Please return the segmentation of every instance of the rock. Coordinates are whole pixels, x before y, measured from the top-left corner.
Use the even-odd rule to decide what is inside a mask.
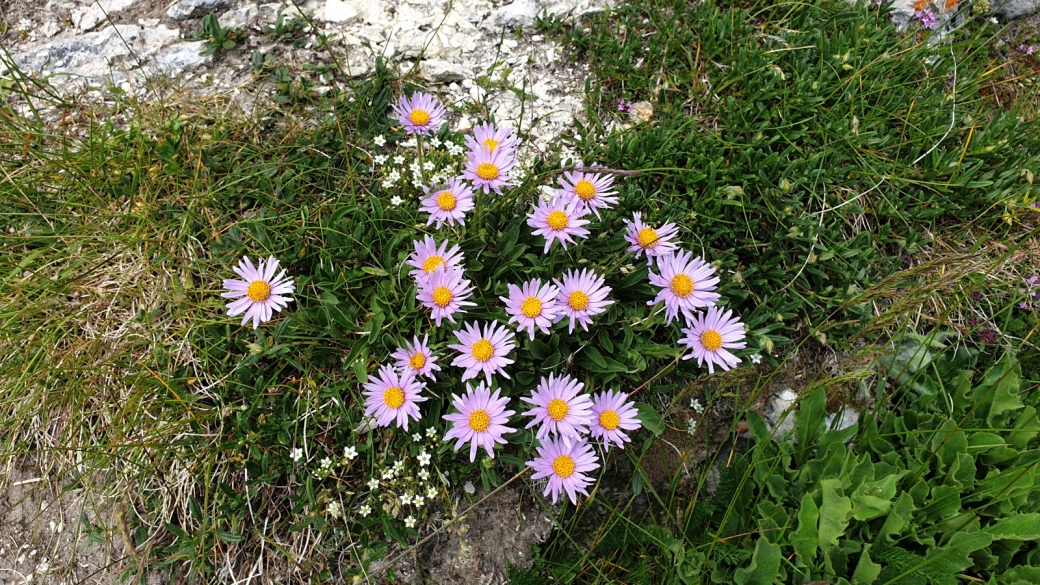
[[[358,16],[359,12],[352,4],[343,0],[326,0],[323,15],[324,20],[331,22],[346,22]]]
[[[258,15],[258,7],[254,4],[246,4],[235,10],[229,11],[217,18],[222,27],[230,29],[241,29],[247,26],[256,20]]]
[[[87,32],[92,30],[107,19],[109,15],[116,13],[130,6],[134,0],[100,0],[82,8],[74,8],[71,12],[73,24],[82,32]]]
[[[518,27],[529,28],[534,26],[535,19],[539,12],[540,8],[536,0],[517,0],[512,3],[499,9],[495,14],[492,21],[496,27],[503,28],[514,28]]]
[[[199,67],[211,60],[211,56],[201,56],[200,53],[203,49],[206,41],[195,41],[182,43],[169,47],[156,55],[153,67],[155,71],[173,76]]]
[[[793,442],[794,438],[794,428],[795,420],[793,414],[789,412],[798,398],[798,394],[789,388],[781,391],[767,406],[764,413],[764,420],[771,431],[773,440],[778,442],[782,441]]]
[[[826,428],[839,431],[846,429],[858,423],[860,413],[850,406],[844,406],[841,410],[836,413],[826,415]]]
[[[654,109],[652,104],[647,101],[640,101],[632,104],[629,114],[633,123],[649,122],[653,117]]]
[[[468,77],[461,64],[438,59],[431,59],[422,61],[420,68],[420,75],[426,79],[438,83],[446,83],[454,81],[459,81]]]
[[[231,7],[232,0],[174,0],[176,1],[167,8],[167,15],[174,20],[179,21],[201,17],[214,12]]]
[[[1007,19],[1012,19],[1035,14],[1040,8],[1040,0],[990,0],[990,13],[1000,16]]]
[[[277,20],[278,16],[281,15],[284,9],[284,5],[279,3],[269,3],[259,5],[259,19],[261,23],[274,24]]]

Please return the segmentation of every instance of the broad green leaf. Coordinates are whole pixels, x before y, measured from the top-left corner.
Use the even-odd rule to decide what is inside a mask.
[[[747,568],[737,568],[734,574],[734,580],[737,585],[768,585],[774,583],[780,566],[781,558],[781,550],[779,545],[770,542],[767,538],[761,536],[757,539],[755,550],[750,563]]]
[[[812,447],[823,433],[825,428],[825,415],[826,395],[823,388],[816,388],[802,394],[798,409],[795,415],[796,452],[795,456],[799,463],[803,462],[811,455]]]
[[[386,277],[390,274],[385,270],[383,268],[370,266],[362,266],[361,269],[364,272],[368,274],[380,277]]]
[[[818,540],[819,530],[818,526],[819,516],[819,510],[813,498],[811,493],[805,493],[802,498],[801,505],[798,512],[798,527],[791,537],[791,543],[799,557],[799,562],[809,566],[815,559],[818,546]]]
[[[1019,450],[1025,449],[1028,441],[1034,438],[1040,430],[1040,418],[1038,418],[1036,409],[1031,406],[1027,406],[1016,416],[1014,426],[1015,432],[1009,433],[1008,438],[1009,443],[1015,448]]]
[[[1040,513],[1026,513],[1004,518],[984,528],[983,531],[995,539],[1030,540],[1040,540]]]
[[[852,576],[852,583],[855,585],[872,585],[878,577],[882,569],[882,565],[871,561],[869,554],[870,544],[865,544],[859,560]]]
[[[820,488],[822,492],[822,504],[820,508],[819,535],[819,546],[824,549],[837,545],[838,541],[844,534],[849,522],[849,516],[852,509],[851,499],[841,494],[841,481],[836,479],[825,479],[820,482]]]
[[[851,494],[851,499],[853,506],[853,518],[864,521],[869,520],[883,516],[890,511],[892,504],[891,500],[894,496],[896,491],[896,483],[906,472],[889,475],[878,481],[866,482]]]
[[[652,432],[657,436],[664,432],[665,426],[661,417],[650,405],[643,403],[635,403],[635,407],[637,411],[637,417],[640,421],[643,427]]]

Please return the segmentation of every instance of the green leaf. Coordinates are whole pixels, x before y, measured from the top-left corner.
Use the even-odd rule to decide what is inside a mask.
[[[837,545],[838,541],[844,534],[849,522],[849,516],[852,509],[851,499],[841,494],[841,481],[837,479],[826,479],[820,481],[820,488],[822,492],[822,504],[820,510],[819,533],[819,542],[821,547],[825,549]]]
[[[871,544],[865,544],[862,553],[852,576],[852,583],[855,585],[872,585],[878,577],[882,569],[882,565],[874,562],[870,559],[869,552]]]
[[[805,493],[802,498],[801,504],[798,514],[798,527],[791,537],[791,543],[799,557],[799,561],[805,565],[810,565],[815,559],[818,546],[818,537],[819,533],[818,524],[820,514],[819,509],[813,498],[811,493]]]
[[[390,274],[385,270],[379,267],[367,266],[362,266],[361,269],[364,272],[368,274],[381,277],[386,277]]]
[[[339,303],[338,299],[330,292],[321,292],[321,298],[322,302],[332,305],[338,305]]]
[[[801,464],[811,455],[811,447],[825,431],[825,415],[826,395],[823,388],[816,388],[803,394],[800,401],[798,410],[795,414],[796,457]]]
[[[548,345],[536,339],[530,341],[529,346],[532,357],[543,361],[547,359],[552,351]]]
[[[984,528],[983,532],[992,536],[994,540],[1002,539],[1019,540],[1040,540],[1040,513],[1026,513],[1004,518]]]
[[[781,560],[781,550],[779,545],[770,542],[767,538],[759,536],[751,561],[747,568],[737,568],[734,574],[734,580],[737,585],[767,585],[775,582]]]
[[[660,435],[665,431],[665,426],[661,417],[650,405],[643,403],[635,403],[635,407],[637,411],[637,417],[640,421],[643,427],[652,432],[656,436]]]
[[[1040,432],[1040,418],[1038,418],[1036,409],[1031,406],[1026,406],[1016,417],[1014,426],[1015,432],[1009,433],[1008,440],[1011,445],[1017,449],[1022,450],[1026,448],[1026,444]]]
[[[238,542],[245,540],[245,536],[228,532],[218,529],[216,534],[218,539],[222,541],[231,543]]]

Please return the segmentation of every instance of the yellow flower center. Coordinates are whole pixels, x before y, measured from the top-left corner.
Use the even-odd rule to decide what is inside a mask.
[[[567,404],[564,400],[557,398],[553,398],[549,403],[547,407],[548,414],[554,421],[558,422],[564,419],[567,415],[569,411],[569,408]]]
[[[446,211],[451,211],[455,209],[457,204],[457,199],[450,191],[443,191],[437,195],[436,203],[440,209]]]
[[[558,455],[553,462],[553,471],[561,478],[565,479],[571,476],[575,470],[575,464],[573,459],[568,455]]]
[[[723,340],[720,334],[714,329],[710,329],[700,334],[700,340],[703,347],[708,350],[714,352],[721,348],[723,343]]]
[[[483,432],[487,430],[491,422],[489,414],[485,410],[479,409],[471,412],[468,423],[471,429],[477,432]]]
[[[489,152],[493,152],[498,145],[498,141],[493,138],[489,138],[484,141],[483,145],[487,148]]]
[[[272,289],[269,283],[261,280],[251,281],[248,287],[246,293],[249,299],[254,302],[262,302],[267,300],[270,298]]]
[[[428,274],[433,272],[437,267],[446,265],[442,257],[435,255],[430,255],[424,260],[423,265],[423,271]]]
[[[476,173],[479,178],[485,180],[493,180],[499,178],[499,170],[497,166],[491,163],[480,163],[477,168]]]
[[[650,227],[646,227],[639,231],[637,235],[637,240],[639,245],[644,248],[654,248],[657,244],[658,236],[656,230]]]
[[[530,296],[524,300],[521,306],[521,311],[525,317],[532,318],[539,316],[542,311],[542,303],[540,299],[536,297]]]
[[[589,180],[581,179],[574,187],[576,195],[583,201],[587,201],[593,198],[596,194],[595,186]]]
[[[580,290],[576,290],[571,293],[568,299],[568,305],[573,310],[583,310],[587,308],[589,304],[589,298],[587,294]]]
[[[405,396],[403,390],[399,387],[395,386],[391,386],[384,391],[384,402],[387,407],[394,409],[401,407],[405,401]]]
[[[604,410],[599,417],[599,423],[605,430],[613,430],[617,429],[620,423],[619,415],[613,410]]]
[[[494,348],[490,341],[486,339],[480,339],[472,345],[471,354],[475,359],[481,362],[486,362],[494,355]]]
[[[429,113],[424,110],[416,108],[409,114],[409,118],[412,123],[418,126],[423,126],[429,123],[431,118]]]
[[[409,360],[409,364],[413,369],[418,370],[422,369],[426,364],[426,357],[423,353],[419,352],[412,355]]]
[[[453,298],[452,292],[446,287],[440,286],[435,289],[432,296],[434,304],[442,308],[448,306]]]
[[[562,211],[553,211],[547,215],[547,225],[553,230],[557,231],[562,230],[568,226],[568,216]]]
[[[677,274],[671,279],[670,287],[674,294],[683,298],[687,297],[694,292],[694,283],[686,274]]]

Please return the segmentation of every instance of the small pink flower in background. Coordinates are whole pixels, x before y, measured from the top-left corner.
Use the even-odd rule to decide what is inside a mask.
[[[591,211],[600,219],[599,209],[608,209],[619,202],[615,192],[612,188],[613,179],[611,175],[569,171],[557,180],[562,188],[556,191],[575,204],[578,211]]]
[[[396,360],[395,367],[403,371],[411,371],[417,378],[425,376],[431,379],[435,378],[433,372],[442,370],[436,363],[437,359],[428,345],[429,337],[427,333],[422,340],[415,336],[413,342],[406,342],[405,347],[399,348],[390,356]]]
[[[639,429],[641,425],[633,402],[627,400],[628,394],[612,391],[598,393],[593,397],[592,412],[592,423],[590,429],[590,433],[593,438],[602,439],[605,450],[609,450],[610,444],[615,443],[619,448],[624,449],[624,443],[632,441],[624,431],[633,431]]]
[[[376,418],[378,426],[388,426],[393,423],[407,431],[410,418],[416,420],[421,419],[417,403],[428,400],[419,394],[425,387],[424,383],[418,381],[410,371],[398,372],[388,365],[379,367],[378,375],[370,375],[365,385],[365,415]]]
[[[463,173],[463,177],[473,183],[475,189],[482,189],[486,194],[492,190],[501,195],[501,189],[512,185],[509,172],[515,164],[515,158],[512,151],[496,148],[493,152],[485,149],[476,150],[468,153]]]
[[[499,150],[513,154],[519,145],[519,140],[514,136],[509,128],[497,127],[493,123],[488,122],[474,127],[472,136],[466,136],[465,141],[467,148],[472,152],[486,150],[492,153]]]
[[[497,373],[508,379],[504,367],[516,361],[507,357],[515,347],[515,337],[509,329],[497,323],[487,323],[481,333],[481,323],[464,323],[464,329],[453,332],[460,343],[448,345],[461,353],[453,360],[452,365],[464,368],[462,381],[474,378],[483,373],[486,377],[489,386],[492,382],[492,375]]]
[[[662,288],[655,299],[648,302],[648,306],[664,302],[666,311],[666,323],[669,324],[681,312],[688,323],[692,317],[694,310],[712,305],[721,297],[714,291],[719,281],[713,268],[703,262],[700,257],[694,258],[693,253],[680,251],[678,254],[665,256],[658,260],[659,275],[652,272],[648,276],[651,284]]]
[[[618,100],[618,104],[617,107],[618,111],[626,113],[631,112],[633,104],[631,101],[627,101],[622,98]]]
[[[445,111],[443,107],[436,98],[431,95],[419,91],[409,98],[403,96],[399,98],[398,103],[392,107],[400,121],[404,126],[407,134],[434,134],[444,121]]]
[[[532,480],[547,478],[549,479],[543,496],[551,496],[554,505],[562,492],[566,492],[572,504],[577,504],[577,493],[588,495],[587,487],[595,481],[585,474],[600,467],[598,459],[587,441],[564,437],[557,439],[547,438],[537,449],[537,455],[534,460],[525,462],[534,470]]]
[[[599,276],[589,269],[582,269],[581,271],[571,270],[564,274],[562,280],[558,279],[554,281],[559,290],[557,297],[557,311],[556,322],[569,317],[569,326],[568,333],[573,333],[576,323],[580,324],[584,330],[588,332],[588,325],[592,323],[592,317],[606,311],[606,307],[613,304],[613,300],[606,300],[607,295],[611,292],[611,288],[605,285],[603,277]]]
[[[467,301],[473,290],[469,280],[463,278],[462,268],[455,267],[450,269],[439,268],[431,276],[420,282],[417,297],[421,303],[432,311],[431,315],[437,326],[441,325],[442,320],[446,319],[455,324],[454,314],[466,311],[462,307],[476,306],[474,302]]]
[[[718,365],[721,370],[725,371],[737,366],[741,360],[726,350],[733,349],[741,349],[746,348],[744,324],[737,318],[732,316],[732,309],[723,313],[721,308],[714,306],[707,308],[706,313],[700,313],[693,318],[689,327],[681,329],[685,337],[678,342],[685,345],[692,351],[683,357],[684,360],[696,358],[699,366],[706,362],[710,373],[714,373],[714,366]]]
[[[430,214],[427,225],[436,222],[438,230],[443,223],[464,225],[466,213],[474,208],[473,191],[468,185],[459,178],[451,178],[444,187],[431,189],[424,187],[427,196],[421,200],[421,210]]]
[[[556,300],[558,291],[556,287],[549,283],[542,284],[541,279],[534,279],[519,286],[508,284],[508,297],[499,297],[505,305],[506,312],[509,316],[509,323],[516,322],[518,331],[527,330],[533,341],[536,327],[543,333],[548,334],[551,326],[557,319],[557,310]]]
[[[261,323],[271,320],[273,312],[280,311],[293,300],[290,295],[296,290],[291,278],[287,277],[284,269],[275,277],[279,263],[272,255],[267,261],[260,260],[255,268],[248,257],[243,257],[238,266],[232,269],[245,280],[225,279],[222,284],[227,291],[221,294],[222,298],[235,299],[226,306],[229,316],[234,317],[243,313],[242,326],[252,319],[254,330]]]
[[[409,274],[421,285],[438,267],[450,270],[456,268],[462,268],[463,256],[458,246],[454,245],[449,249],[449,242],[445,240],[438,245],[435,239],[427,234],[422,241],[418,240],[413,241],[414,251],[408,258],[406,263],[415,268]]]
[[[470,442],[470,462],[474,461],[478,448],[484,447],[489,457],[494,458],[494,444],[507,444],[502,435],[516,430],[505,426],[514,411],[504,409],[510,398],[499,396],[500,390],[491,391],[481,382],[474,388],[467,384],[467,393],[462,396],[452,394],[453,406],[458,412],[454,414],[444,415],[443,419],[453,423],[453,427],[444,435],[444,440],[458,439],[454,448],[457,452],[465,442]]]
[[[625,221],[626,227],[626,234],[625,239],[631,244],[627,251],[634,254],[637,259],[644,253],[650,265],[653,257],[660,257],[670,254],[676,250],[679,242],[673,240],[679,231],[676,224],[669,222],[664,224],[659,228],[655,228],[647,224],[643,223],[640,212],[635,212],[632,221]]]
[[[546,242],[543,254],[548,252],[553,240],[559,240],[565,250],[568,242],[573,243],[573,237],[586,238],[590,232],[582,227],[590,222],[584,219],[585,212],[578,209],[576,205],[555,194],[548,200],[535,203],[534,208],[528,216],[528,225],[534,229],[534,234],[543,236]]]
[[[542,440],[552,434],[577,438],[586,433],[592,420],[591,410],[592,402],[588,394],[581,394],[584,384],[567,375],[557,378],[551,372],[548,378],[543,377],[529,399],[521,396],[520,400],[534,406],[522,415],[535,417],[525,428],[541,425],[535,434]]]

